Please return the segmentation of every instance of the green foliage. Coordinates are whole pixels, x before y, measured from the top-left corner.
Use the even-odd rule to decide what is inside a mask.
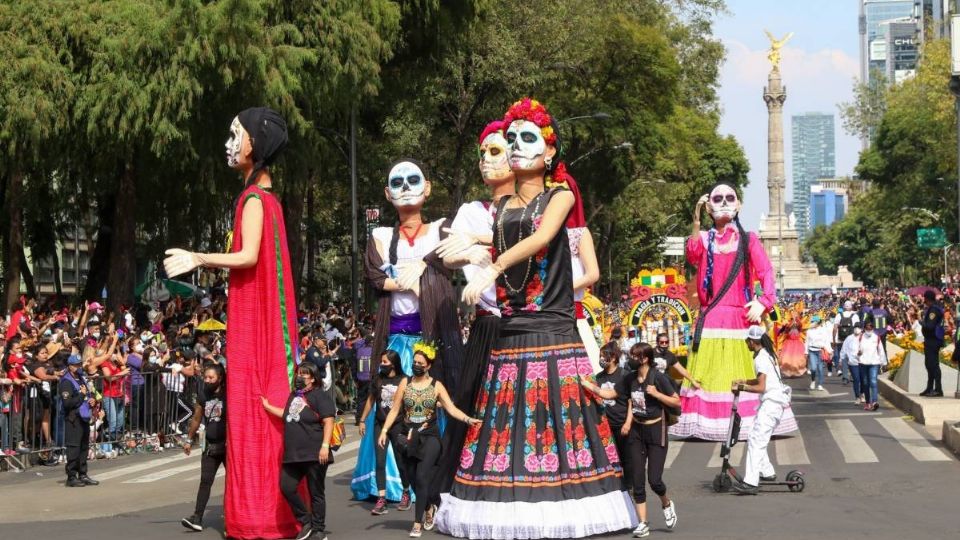
[[[886,103],[886,109],[875,129],[872,146],[861,154],[857,172],[862,179],[871,182],[871,190],[855,201],[846,217],[828,229],[814,231],[804,247],[822,270],[835,270],[837,264],[847,264],[856,276],[871,284],[885,283],[912,285],[918,282],[938,283],[943,270],[942,251],[916,248],[916,228],[941,225],[947,232],[948,239],[956,243],[957,219],[957,156],[955,100],[948,90],[950,74],[949,41],[931,41],[925,46],[916,76],[887,90],[871,101]],[[871,128],[871,121],[862,125]]]

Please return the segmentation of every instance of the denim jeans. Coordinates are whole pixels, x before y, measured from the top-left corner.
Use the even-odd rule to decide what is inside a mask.
[[[125,416],[124,407],[124,397],[114,398],[104,397],[103,401],[107,420],[109,427],[107,431],[107,440],[112,442],[119,441],[123,434]]]
[[[861,371],[859,365],[850,365],[849,368],[849,372],[851,377],[853,392],[855,399],[861,398],[864,390],[861,379]]]
[[[824,375],[823,373],[824,367],[819,351],[808,351],[808,367],[811,377],[811,381],[816,382],[816,384],[822,386]]]
[[[845,381],[849,380],[849,368],[847,359],[845,357],[841,359],[840,350],[842,345],[838,344],[834,346],[834,365],[836,369],[840,372],[841,378]]]
[[[873,403],[878,402],[878,385],[877,381],[880,365],[866,365],[860,364],[860,383],[867,403]]]
[[[0,449],[6,450],[11,448],[10,426],[9,417],[9,413],[4,412],[0,412]]]

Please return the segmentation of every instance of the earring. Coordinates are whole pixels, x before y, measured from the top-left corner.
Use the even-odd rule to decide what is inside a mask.
[[[544,161],[545,165],[548,169],[551,167],[552,163],[552,157],[548,156],[544,158]]]

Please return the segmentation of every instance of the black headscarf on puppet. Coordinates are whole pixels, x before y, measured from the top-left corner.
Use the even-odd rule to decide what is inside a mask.
[[[246,180],[247,185],[254,183],[262,172],[275,161],[288,142],[287,125],[278,112],[266,107],[256,107],[246,109],[238,114],[237,118],[251,139],[253,154],[254,167],[250,175]]]

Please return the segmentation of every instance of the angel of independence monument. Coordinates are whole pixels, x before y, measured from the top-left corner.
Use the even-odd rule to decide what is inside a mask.
[[[759,236],[766,252],[778,273],[778,284],[781,290],[796,290],[825,289],[834,286],[841,288],[857,288],[862,286],[862,282],[856,281],[846,266],[838,266],[837,275],[821,275],[815,263],[805,263],[801,261],[799,237],[794,218],[785,213],[784,194],[786,179],[784,169],[783,107],[786,98],[786,88],[782,83],[780,68],[781,49],[793,34],[789,34],[779,41],[766,31],[771,43],[768,58],[772,65],[763,95],[768,111],[768,174],[767,183],[769,202],[769,213],[761,217]]]

